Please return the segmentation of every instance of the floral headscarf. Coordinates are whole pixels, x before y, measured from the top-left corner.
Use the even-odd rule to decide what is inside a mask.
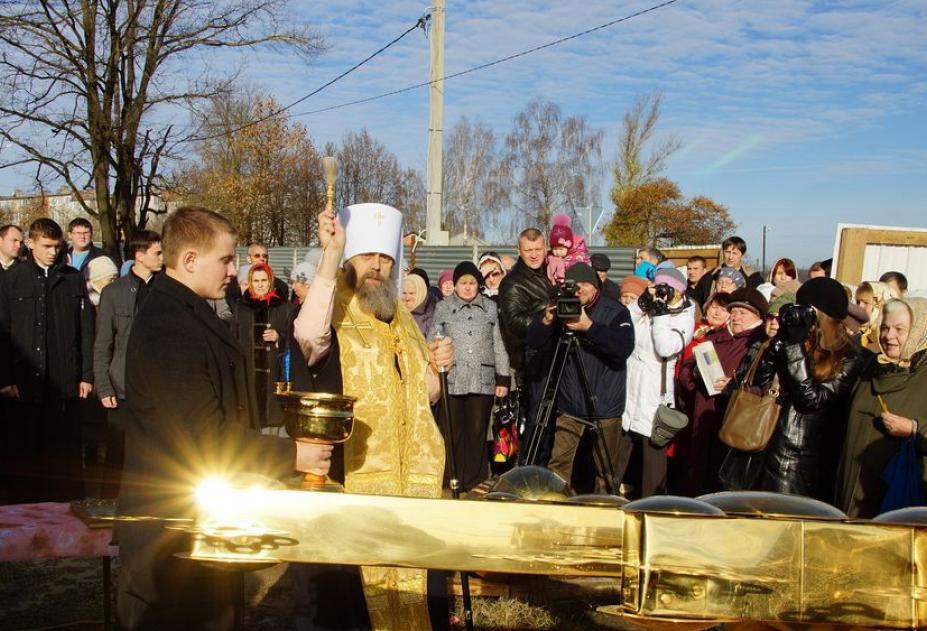
[[[911,325],[908,337],[902,349],[900,358],[896,360],[889,358],[881,347],[881,341],[879,345],[880,353],[878,357],[879,362],[885,364],[894,363],[902,367],[910,366],[912,358],[921,351],[927,349],[927,298],[895,298],[888,302],[901,302],[907,307],[911,315]],[[881,318],[879,325],[881,327]]]

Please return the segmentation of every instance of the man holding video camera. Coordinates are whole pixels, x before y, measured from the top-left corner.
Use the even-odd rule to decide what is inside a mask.
[[[625,363],[634,348],[634,330],[628,310],[614,299],[604,295],[596,272],[586,263],[576,263],[567,270],[563,288],[542,314],[536,317],[528,329],[526,343],[529,348],[538,349],[557,343],[562,335],[575,335],[578,343],[573,353],[567,355],[556,402],[559,413],[556,418],[553,448],[549,468],[569,482],[577,449],[585,428],[595,426],[599,432],[601,442],[594,451],[596,462],[596,490],[603,493],[607,488],[604,477],[614,471],[620,436],[620,426],[625,404]],[[617,489],[617,479],[611,483]],[[605,462],[606,453],[611,462]]]

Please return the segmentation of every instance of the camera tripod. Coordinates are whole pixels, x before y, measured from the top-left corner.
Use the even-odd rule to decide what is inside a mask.
[[[578,377],[586,399],[589,419],[572,418],[596,433],[594,444],[595,455],[594,460],[604,465],[605,471],[596,471],[605,480],[605,488],[608,494],[616,494],[618,484],[608,447],[601,433],[596,406],[596,396],[589,386],[588,374],[582,356],[579,352],[580,341],[572,331],[564,330],[559,337],[544,386],[542,399],[539,406],[534,429],[526,448],[524,465],[533,465],[537,458],[539,449],[549,430],[549,422],[555,406],[564,371],[571,356],[578,367]]]

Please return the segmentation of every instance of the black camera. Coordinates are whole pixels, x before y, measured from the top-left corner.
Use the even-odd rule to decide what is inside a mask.
[[[797,329],[810,330],[817,320],[816,313],[813,307],[805,305],[795,304],[787,304],[780,309],[779,314],[779,322],[782,327]]]
[[[555,312],[558,319],[571,320],[577,319],[581,316],[582,308],[578,294],[578,287],[575,281],[567,279],[553,289],[552,296],[556,306]]]
[[[665,284],[658,284],[653,287],[653,292],[646,290],[642,293],[638,299],[638,305],[643,313],[652,315],[656,315],[667,312],[667,306],[675,300],[676,290],[672,287]]]

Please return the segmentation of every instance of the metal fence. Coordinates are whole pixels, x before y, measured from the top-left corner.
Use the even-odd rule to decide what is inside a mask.
[[[517,251],[513,246],[422,246],[415,251],[415,264],[427,272],[432,283],[436,283],[438,277],[443,270],[452,270],[460,262],[466,260],[477,262],[479,256],[488,251],[493,251],[499,254],[517,257]],[[303,260],[311,248],[305,247],[274,247],[269,249],[269,262],[276,276],[288,281],[290,272],[296,264]],[[610,279],[617,281],[633,273],[635,248],[590,247],[590,253],[605,253],[611,261]],[[238,247],[237,252],[239,264],[244,264],[247,260],[247,247]]]

